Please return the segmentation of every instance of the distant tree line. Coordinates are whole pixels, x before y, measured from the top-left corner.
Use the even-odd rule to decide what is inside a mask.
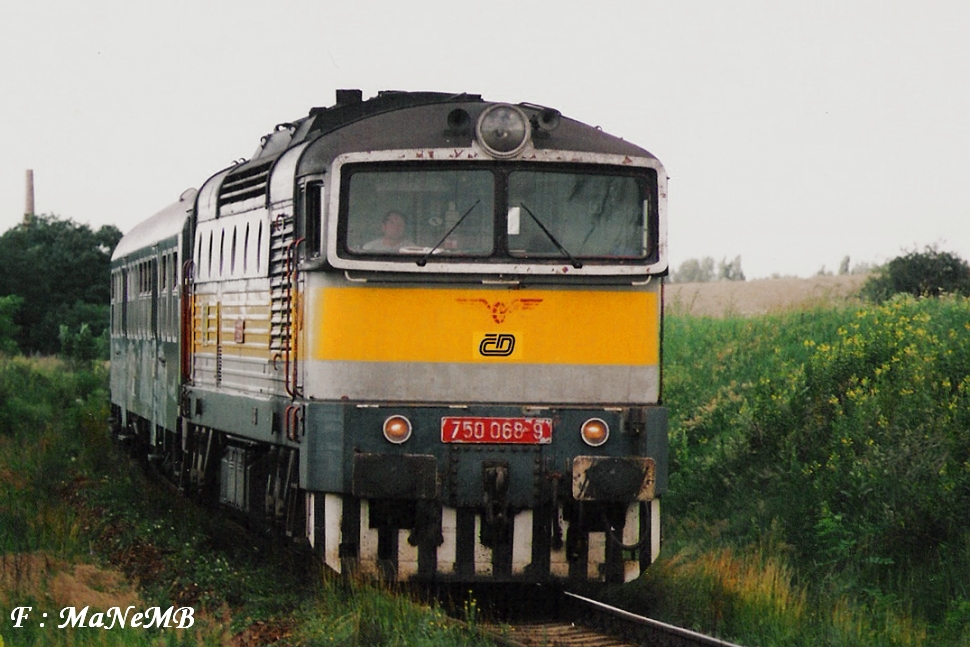
[[[901,292],[919,297],[931,297],[943,294],[956,294],[970,296],[970,265],[956,254],[940,250],[933,246],[927,246],[921,251],[910,251],[880,266],[867,263],[858,263],[850,267],[850,256],[845,256],[839,264],[838,275],[870,274],[861,291],[861,296],[871,301],[881,302]],[[694,258],[686,260],[675,270],[670,271],[669,280],[674,283],[706,282],[719,281],[744,281],[745,277],[741,265],[741,256],[736,256],[731,262],[724,258],[719,263],[709,256],[698,259]],[[816,276],[833,275],[822,265]],[[781,278],[778,274],[771,278]]]
[[[737,255],[731,262],[724,258],[716,264],[712,257],[704,257],[700,259],[689,259],[683,262],[677,270],[670,270],[669,281],[677,283],[706,282],[727,280],[728,281],[746,281],[741,265],[741,257]]]
[[[50,355],[61,353],[80,359],[92,359],[97,356],[107,357],[110,292],[110,261],[112,252],[123,235],[116,226],[106,225],[95,231],[88,226],[51,215],[42,215],[11,229],[0,236],[0,352]]]
[[[846,255],[841,261],[837,273],[839,276],[868,274],[876,270],[877,266],[871,263],[865,262],[860,262],[850,266],[850,256]],[[824,264],[815,275],[818,276],[830,276],[834,273],[829,271]]]

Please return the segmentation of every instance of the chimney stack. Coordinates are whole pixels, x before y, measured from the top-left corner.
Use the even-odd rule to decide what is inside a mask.
[[[26,172],[26,196],[24,218],[23,224],[26,226],[30,224],[34,214],[34,192],[33,171],[29,169]]]

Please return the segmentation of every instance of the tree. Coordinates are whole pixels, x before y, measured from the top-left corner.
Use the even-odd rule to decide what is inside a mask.
[[[952,293],[970,296],[970,265],[957,255],[928,246],[921,252],[914,251],[893,259],[883,266],[863,284],[862,295],[872,301],[881,302],[898,293],[907,293],[919,297],[929,296],[934,297],[944,293]]]
[[[741,265],[741,257],[737,256],[729,263],[725,257],[717,265],[716,271],[713,257],[704,257],[700,259],[689,259],[683,262],[678,270],[670,272],[670,281],[676,283],[682,283],[705,282],[725,280],[736,281],[744,281],[745,277]]]
[[[94,337],[100,336],[109,324],[110,280],[110,255],[123,235],[115,226],[107,225],[94,232],[90,227],[50,215],[34,216],[29,224],[18,226],[0,235],[0,296],[17,295],[24,301],[13,319],[20,329],[16,338],[21,350],[26,353],[54,354],[60,350],[59,336],[61,324],[72,330],[79,330],[85,323]]]
[[[711,281],[715,278],[714,263],[713,257],[705,257],[702,259],[689,259],[685,261],[680,265],[679,269],[671,274],[671,281],[678,283],[705,282]]]
[[[838,274],[841,276],[850,274],[850,258],[847,254],[842,260],[839,267]]]
[[[18,352],[18,348],[16,339],[19,328],[14,322],[14,318],[22,303],[22,299],[14,294],[8,296],[0,297],[0,354],[13,355]]]
[[[740,281],[744,281],[745,277],[741,265],[741,256],[737,255],[732,262],[727,262],[726,258],[721,260],[719,264],[718,280]]]

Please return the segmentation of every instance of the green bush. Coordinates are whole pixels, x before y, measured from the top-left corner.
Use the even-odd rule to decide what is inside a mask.
[[[865,309],[798,313],[748,320],[673,320],[668,323],[665,352],[668,407],[672,410],[672,481],[665,512],[674,516],[690,515],[727,520],[726,539],[753,544],[776,524],[803,577],[872,597],[898,596],[934,622],[954,613],[949,607],[969,593],[961,573],[970,572],[970,538],[965,527],[970,511],[970,301],[958,296],[924,300],[901,296]]]
[[[970,267],[965,260],[954,254],[940,251],[932,247],[928,247],[922,252],[914,251],[894,259],[878,270],[863,286],[862,295],[871,301],[882,302],[899,293],[909,294],[917,297],[928,296],[935,297],[945,293],[970,296]]]

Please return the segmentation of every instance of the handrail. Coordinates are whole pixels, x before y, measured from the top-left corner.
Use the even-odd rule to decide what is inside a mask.
[[[291,404],[286,407],[284,414],[284,425],[286,438],[294,442],[300,443],[300,432],[304,418],[304,409],[302,405],[298,404]]]
[[[180,365],[181,375],[183,383],[190,382],[192,375],[192,359],[194,355],[195,336],[194,315],[194,297],[192,280],[194,268],[194,261],[190,259],[183,263],[182,270],[181,293],[181,334]]]
[[[301,237],[289,243],[286,248],[285,263],[284,299],[286,303],[286,322],[289,333],[283,345],[284,365],[284,389],[289,396],[294,399],[300,396],[298,385],[298,331],[295,322],[299,320],[299,313],[294,295],[298,278],[298,265],[295,261],[296,251],[299,245],[305,242],[305,238]]]

